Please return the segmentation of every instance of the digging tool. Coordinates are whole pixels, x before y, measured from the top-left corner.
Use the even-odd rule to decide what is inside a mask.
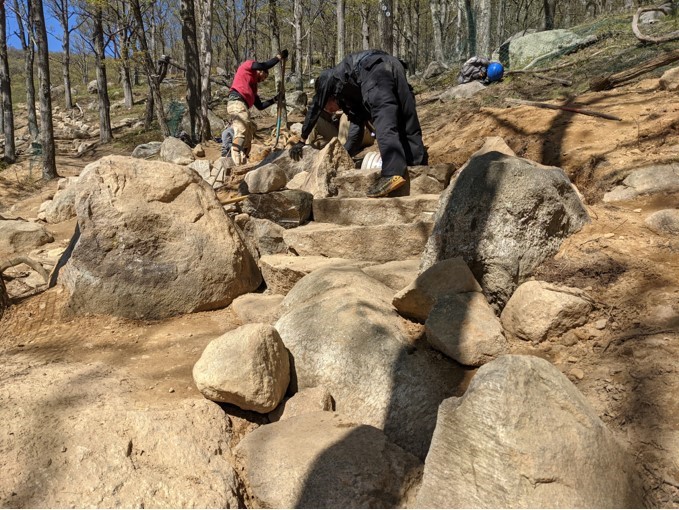
[[[285,108],[285,69],[286,59],[282,59],[280,63],[281,63],[281,77],[279,86],[277,108],[277,113],[276,136],[275,142],[273,147],[274,151],[277,148],[280,136],[281,127],[283,115],[283,108]]]

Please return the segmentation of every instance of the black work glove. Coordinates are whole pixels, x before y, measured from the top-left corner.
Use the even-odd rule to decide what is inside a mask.
[[[281,59],[287,59],[289,55],[289,53],[287,49],[285,49],[280,52]]]
[[[290,148],[289,153],[290,157],[295,161],[299,161],[302,159],[303,155],[303,148],[305,144],[304,142],[300,141],[294,145]]]

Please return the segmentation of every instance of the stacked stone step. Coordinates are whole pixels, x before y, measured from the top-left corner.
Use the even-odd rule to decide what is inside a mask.
[[[271,292],[286,294],[298,280],[311,271],[324,267],[340,265],[349,265],[364,268],[390,263],[383,270],[392,276],[383,278],[401,280],[416,275],[419,259],[433,226],[433,218],[439,203],[439,195],[418,195],[377,200],[365,198],[331,198],[313,199],[313,221],[301,226],[283,231],[283,239],[288,248],[288,254],[273,254],[261,256],[259,264],[265,281]],[[402,264],[394,265],[396,261],[410,261]]]

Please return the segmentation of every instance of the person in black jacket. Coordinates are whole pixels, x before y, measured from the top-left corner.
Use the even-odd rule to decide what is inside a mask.
[[[406,79],[404,66],[400,60],[382,51],[369,50],[349,55],[335,67],[321,73],[315,84],[316,94],[307,115],[302,129],[301,140],[290,149],[290,156],[296,160],[302,157],[304,145],[322,111],[333,113],[341,109],[348,117],[351,123],[349,134],[345,147],[350,154],[358,152],[364,132],[366,122],[371,120],[374,125],[382,161],[382,173],[376,183],[369,188],[367,196],[375,198],[385,196],[405,184],[406,166],[427,165],[428,155],[423,143],[421,129],[416,111],[414,95]]]

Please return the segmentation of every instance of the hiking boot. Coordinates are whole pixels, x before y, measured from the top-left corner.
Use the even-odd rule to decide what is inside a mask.
[[[395,175],[397,176],[381,176],[374,184],[369,187],[366,195],[370,198],[377,198],[386,196],[390,193],[406,184],[406,181],[403,177]]]

